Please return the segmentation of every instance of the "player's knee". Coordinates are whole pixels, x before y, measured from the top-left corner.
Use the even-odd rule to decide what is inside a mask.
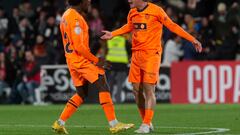
[[[144,90],[144,94],[147,96],[151,96],[154,95],[154,91],[150,89],[146,89],[148,90]]]
[[[150,94],[155,92],[155,85],[154,84],[144,83],[143,84],[143,89],[146,94],[149,93]]]
[[[150,89],[146,89],[145,91],[144,89],[144,94],[146,97],[147,98],[154,98],[155,96],[155,92],[154,91]]]

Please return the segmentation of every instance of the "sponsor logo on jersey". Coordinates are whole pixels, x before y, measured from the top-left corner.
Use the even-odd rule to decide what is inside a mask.
[[[146,30],[147,28],[147,24],[145,23],[134,23],[134,29],[139,30]]]

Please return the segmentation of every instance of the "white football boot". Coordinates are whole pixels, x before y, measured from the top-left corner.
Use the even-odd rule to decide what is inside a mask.
[[[142,124],[139,128],[140,129],[138,129],[133,132],[140,134],[145,134],[150,133],[150,126],[146,124]]]

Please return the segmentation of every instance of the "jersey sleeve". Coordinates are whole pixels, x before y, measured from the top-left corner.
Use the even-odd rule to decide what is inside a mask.
[[[131,14],[131,11],[130,11],[127,18],[127,24],[126,24],[120,28],[112,32],[112,35],[113,37],[116,36],[131,32],[133,28],[132,21],[131,20],[131,16],[130,18]]]
[[[71,29],[70,27],[71,33],[71,39],[74,50],[78,52],[77,53],[81,55],[87,59],[95,63],[99,62],[98,61],[98,58],[92,54],[88,48],[87,47],[89,42],[85,40],[88,40],[88,38],[85,38],[89,36],[85,34],[87,34],[89,33],[84,31],[84,27],[87,27],[85,26],[84,25],[83,20],[80,18],[75,18],[70,21],[71,24],[70,25]]]
[[[191,42],[192,42],[196,39],[194,37],[187,32],[177,24],[173,22],[161,7],[159,7],[160,9],[158,11],[158,20],[171,31],[175,33],[179,36]]]

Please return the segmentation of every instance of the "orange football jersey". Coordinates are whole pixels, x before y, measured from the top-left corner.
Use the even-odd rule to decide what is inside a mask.
[[[161,45],[162,31],[163,25],[165,26],[173,32],[182,37],[192,42],[196,39],[186,32],[179,26],[172,21],[165,12],[162,8],[152,3],[148,3],[147,7],[145,8],[141,11],[139,11],[135,8],[130,10],[128,16],[128,22],[122,27],[121,28],[114,31],[112,33],[113,36],[120,35],[125,33],[132,32],[132,50],[156,50],[161,52],[162,50]]]
[[[61,32],[65,51],[65,55],[67,63],[70,69],[71,68],[80,68],[82,64],[88,61],[97,63],[98,59],[97,57],[90,53],[89,45],[89,41],[88,26],[85,20],[75,9],[69,8],[63,15],[61,20],[60,27]]]

